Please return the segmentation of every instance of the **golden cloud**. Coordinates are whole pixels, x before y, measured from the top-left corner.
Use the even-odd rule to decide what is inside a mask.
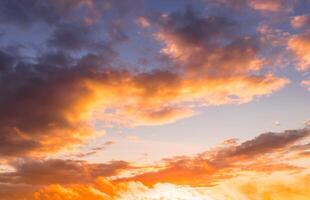
[[[159,183],[150,188],[138,182],[129,182],[114,184],[102,178],[98,178],[95,184],[91,185],[74,185],[68,186],[56,185],[52,185],[40,190],[34,194],[33,200],[50,200],[54,199],[65,200],[82,200],[86,199],[103,200],[132,200],[155,199],[169,200],[174,199],[186,200],[193,199],[220,200],[237,200],[242,199],[246,200],[259,199],[265,200],[270,199],[284,199],[288,198],[292,199],[307,200],[310,194],[307,186],[310,182],[310,177],[307,175],[273,175],[266,177],[258,173],[255,174],[245,175],[222,183],[213,187],[200,187],[180,186],[172,184],[165,184]]]
[[[121,180],[139,181],[147,185],[153,185],[159,182],[197,186],[208,186],[216,184],[222,180],[228,179],[247,171],[252,172],[262,172],[269,173],[281,171],[303,171],[303,167],[291,164],[287,161],[302,158],[301,154],[305,153],[309,147],[309,145],[297,145],[301,142],[308,142],[310,132],[307,128],[302,130],[292,130],[281,133],[268,133],[262,134],[255,138],[244,142],[240,144],[232,143],[227,146],[217,148],[213,150],[201,153],[194,157],[183,156],[164,160],[164,166],[160,169],[150,172],[142,173],[130,178],[120,179]]]
[[[228,104],[238,104],[250,102],[254,98],[270,94],[284,87],[289,81],[285,78],[277,77],[267,70],[264,65],[264,59],[258,56],[260,44],[254,37],[242,35],[237,31],[239,25],[229,19],[216,17],[203,17],[188,9],[184,12],[161,16],[156,25],[158,27],[157,38],[164,46],[161,51],[169,60],[170,67],[153,70],[141,71],[119,67],[111,67],[111,58],[114,54],[108,47],[105,53],[91,53],[75,58],[58,53],[48,53],[38,57],[36,62],[21,62],[12,55],[6,52],[0,52],[0,60],[3,64],[3,71],[0,78],[0,94],[1,98],[0,105],[0,137],[1,141],[0,152],[3,158],[27,155],[40,156],[55,152],[82,143],[88,138],[94,136],[95,131],[91,124],[99,120],[110,125],[119,124],[128,126],[151,125],[170,123],[194,114],[197,107]],[[79,26],[62,26],[57,27],[50,42],[57,43],[57,48],[71,50],[88,48],[89,41],[88,34],[93,33],[89,27]],[[60,42],[72,36],[77,42],[65,44]],[[82,28],[86,35],[77,33],[76,28]],[[92,6],[86,0],[83,5]]]
[[[297,58],[299,63],[298,65],[298,69],[302,71],[305,71],[309,69],[310,65],[310,33],[309,31],[298,35],[293,36],[288,42],[288,48],[294,53]]]
[[[221,190],[232,183],[239,182],[233,188],[233,192],[246,199],[254,198],[247,188],[255,189],[257,197],[266,193],[276,198],[273,188],[273,183],[263,190],[256,187],[261,184],[258,180],[262,180],[267,176],[281,174],[285,177],[297,178],[296,180],[309,181],[309,179],[299,179],[308,173],[308,168],[293,161],[298,160],[305,161],[310,147],[309,142],[309,128],[298,130],[291,130],[280,133],[264,133],[251,140],[246,141],[239,144],[234,140],[212,149],[193,156],[182,156],[170,158],[152,166],[142,166],[136,167],[132,164],[122,161],[115,161],[108,163],[88,163],[84,161],[65,160],[55,159],[41,161],[31,160],[25,160],[9,164],[15,169],[13,171],[0,173],[0,182],[7,191],[6,199],[23,199],[19,196],[24,193],[24,197],[33,193],[36,200],[61,199],[119,199],[168,198],[174,195],[182,199],[182,195],[198,195],[197,197],[206,197],[222,199],[227,196],[228,199],[237,196],[228,196],[232,193],[225,193],[226,189],[213,195],[207,192]],[[279,188],[292,187],[289,182],[284,182],[289,185],[279,185]],[[247,174],[254,174],[257,182],[247,182],[254,179]],[[293,196],[300,192],[297,186],[295,192],[289,193]],[[274,183],[279,184],[284,179],[275,179]],[[17,188],[21,193],[14,193],[12,187]],[[204,188],[202,193],[198,188]],[[0,188],[0,194],[4,192]]]

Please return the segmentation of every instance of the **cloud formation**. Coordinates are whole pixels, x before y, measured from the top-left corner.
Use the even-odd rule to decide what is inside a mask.
[[[290,11],[293,9],[297,2],[297,0],[210,0],[211,2],[213,1],[224,5],[229,6],[236,8],[248,7],[254,10],[268,12],[273,12]]]
[[[39,160],[25,160],[20,160],[13,163],[10,165],[14,168],[14,172],[5,172],[0,174],[0,182],[4,183],[17,184],[39,185],[60,184],[68,184],[87,183],[91,182],[100,176],[109,177],[117,175],[121,172],[127,170],[132,169],[129,163],[124,161],[111,161],[110,163],[94,164],[88,163],[85,161],[53,159],[37,161]]]
[[[215,184],[223,179],[231,178],[239,174],[247,171],[252,172],[264,172],[287,171],[298,171],[303,169],[288,163],[285,157],[291,154],[295,158],[296,154],[300,155],[300,150],[305,153],[309,147],[305,145],[305,148],[297,148],[294,145],[301,141],[308,141],[310,133],[308,129],[304,129],[302,130],[292,130],[281,133],[275,133],[271,132],[262,134],[251,140],[246,141],[240,144],[232,144],[227,146],[216,148],[213,150],[202,153],[194,157],[182,156],[169,159],[165,159],[163,168],[157,171],[147,172],[125,180],[137,180],[147,185],[153,185],[159,182],[163,182],[196,186],[206,186]]]
[[[308,15],[301,15],[297,16],[294,16],[291,21],[291,25],[295,28],[297,29],[309,27],[310,25],[310,16]]]
[[[309,69],[310,65],[310,31],[304,31],[306,32],[293,36],[288,42],[288,47],[295,55],[298,60],[298,64],[299,62],[297,69],[303,71],[305,71]]]
[[[196,107],[216,105],[247,103],[257,97],[270,94],[284,87],[289,81],[285,78],[277,77],[267,70],[263,64],[263,59],[258,56],[260,45],[255,37],[242,34],[238,30],[238,23],[225,17],[202,17],[189,8],[182,12],[173,12],[167,15],[157,16],[154,23],[157,27],[155,39],[164,45],[161,55],[167,58],[170,65],[166,68],[160,67],[150,70],[136,70],[119,61],[121,55],[114,49],[128,37],[123,31],[122,27],[108,23],[112,28],[108,33],[109,37],[101,38],[97,36],[98,31],[103,31],[94,24],[87,24],[59,15],[81,12],[81,17],[88,15],[79,10],[81,6],[93,11],[103,7],[96,6],[100,1],[68,1],[68,5],[61,1],[47,1],[48,5],[53,4],[49,11],[42,13],[39,8],[46,5],[41,3],[33,4],[21,3],[18,8],[30,11],[23,14],[28,23],[36,23],[31,19],[41,16],[45,23],[51,23],[52,28],[46,43],[52,50],[43,51],[28,59],[21,54],[16,55],[4,48],[0,52],[0,96],[5,97],[0,99],[0,135],[1,141],[0,154],[4,158],[28,155],[41,156],[61,150],[83,142],[94,135],[94,128],[89,124],[99,120],[104,123],[125,125],[129,127],[143,125],[155,125],[169,123],[194,115]],[[22,19],[12,8],[18,2],[4,1],[3,6],[6,10],[1,19],[11,24],[18,25]],[[110,1],[103,1],[104,5]],[[11,14],[13,18],[7,19]]]
[[[127,127],[162,125],[195,115],[197,110],[203,107],[247,103],[280,90],[290,82],[287,77],[280,77],[287,58],[300,71],[307,74],[310,64],[310,48],[309,15],[293,9],[303,10],[298,0],[205,0],[202,5],[211,5],[210,9],[195,9],[189,6],[183,9],[150,5],[148,1],[116,0],[1,0],[0,6],[0,164],[7,165],[0,172],[0,200],[89,199],[146,199],[150,197],[157,199],[191,199],[224,199],[301,198],[309,196],[305,188],[309,182],[306,167],[295,161],[309,158],[309,127],[299,130],[290,130],[279,133],[270,132],[262,134],[253,139],[240,143],[235,139],[226,140],[222,145],[193,156],[182,156],[164,159],[150,166],[123,161],[113,161],[105,163],[89,163],[85,161],[51,158],[61,151],[71,149],[104,132],[100,128],[116,126]],[[266,189],[259,188],[265,181],[248,182],[254,178],[244,180],[238,179],[246,173],[254,173],[256,177],[279,172],[287,174],[294,172],[293,180],[271,179]],[[108,142],[100,146],[90,148],[85,152],[69,155],[73,158],[84,159],[114,143]],[[218,191],[219,197],[205,192],[211,188]],[[309,80],[302,80],[301,85],[309,89]],[[135,62],[140,57],[148,62]],[[222,183],[231,181],[225,187]],[[197,187],[203,187],[203,192]],[[171,190],[178,192],[170,194]],[[227,189],[233,187],[232,192]]]
[[[217,147],[193,156],[181,156],[164,159],[161,163],[155,164],[152,166],[134,166],[134,164],[123,161],[112,161],[109,163],[92,164],[85,161],[53,159],[48,159],[40,161],[29,159],[16,161],[11,163],[12,170],[9,172],[4,172],[0,173],[0,182],[10,195],[13,185],[25,195],[29,195],[34,194],[34,199],[52,199],[59,195],[63,198],[85,199],[89,198],[102,199],[108,198],[113,199],[134,199],[145,198],[149,195],[156,197],[166,198],[165,187],[171,187],[166,192],[180,188],[184,188],[187,195],[209,195],[209,193],[201,193],[197,190],[194,194],[190,193],[187,187],[205,187],[205,192],[215,187],[221,189],[228,183],[243,177],[247,177],[246,174],[252,173],[262,176],[279,173],[303,175],[307,173],[307,168],[290,162],[296,159],[303,159],[307,158],[305,154],[309,151],[309,128],[298,130],[289,130],[282,133],[275,133],[271,132],[262,134],[253,139],[238,144],[235,140],[231,140]],[[254,183],[244,182],[240,182],[240,188],[233,189],[246,199],[251,199],[250,194],[242,190],[242,184],[249,185],[243,187],[252,187]],[[270,189],[270,195],[275,195]],[[226,193],[216,193],[219,194],[226,195]],[[161,194],[156,193],[163,190]],[[278,186],[282,189],[282,184]],[[291,195],[296,195],[295,191]]]

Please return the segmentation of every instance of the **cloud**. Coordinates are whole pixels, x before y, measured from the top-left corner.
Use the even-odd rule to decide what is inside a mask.
[[[149,111],[151,112],[145,111],[138,115],[138,119],[137,120],[143,125],[156,125],[160,124],[171,123],[184,118],[190,117],[194,114],[193,110],[189,109],[190,108],[174,107],[164,107],[157,110],[156,109],[152,110]]]
[[[305,138],[309,136],[310,134],[309,130],[305,129],[303,130],[292,130],[286,131],[280,134],[271,132],[262,134],[251,140],[244,142],[235,148],[233,152],[231,152],[231,155],[236,156],[249,156],[249,157],[258,155],[284,148],[295,143],[300,140]]]
[[[82,185],[77,185],[68,187],[64,187],[60,185],[54,185],[41,190],[34,195],[34,199],[38,200],[45,199],[47,200],[55,198],[55,196],[62,196],[61,200],[70,199],[84,199],[107,200],[111,199],[120,200],[132,200],[155,199],[163,199],[161,200],[178,199],[182,200],[189,199],[204,199],[209,200],[209,196],[204,192],[194,188],[169,184],[159,184],[151,188],[148,187],[138,182],[131,182],[118,184],[114,184],[107,181],[101,178],[99,178],[94,185],[90,186]]]
[[[99,176],[110,177],[117,175],[123,171],[131,169],[130,163],[123,161],[111,161],[110,163],[96,164],[87,163],[86,161],[70,160],[53,159],[41,160],[24,159],[22,160],[18,160],[11,164],[14,170],[13,172],[6,172],[0,173],[0,182],[8,184],[23,184],[35,186],[36,185],[63,184],[91,183],[94,180]]]
[[[0,2],[1,12],[0,19],[3,23],[14,24],[24,26],[28,26],[39,21],[43,21],[50,24],[54,24],[68,17],[73,14],[73,12],[81,6],[85,6],[89,8],[91,7],[92,0],[86,1],[88,0],[72,0],[64,2],[59,0],[55,1],[46,0],[38,2],[32,0],[30,1],[23,1],[21,2],[17,0],[8,1],[10,0],[6,0]]]
[[[136,20],[136,24],[143,28],[149,28],[151,26],[150,21],[146,18],[142,16],[138,17]]]
[[[15,184],[4,184],[0,183],[0,200],[20,200],[31,199],[33,195],[33,193],[40,189],[40,187],[36,187],[22,184],[19,185]]]
[[[182,156],[164,160],[163,167],[157,171],[147,172],[122,180],[130,180],[139,181],[147,185],[153,185],[159,182],[164,183],[168,183],[197,186],[210,186],[215,185],[223,180],[231,178],[243,172],[265,172],[269,173],[283,171],[304,171],[299,166],[290,164],[284,158],[290,154],[300,154],[299,149],[290,148],[302,141],[308,141],[310,133],[308,129],[304,129],[302,130],[292,130],[281,133],[275,133],[271,132],[262,134],[251,140],[246,141],[240,144],[236,144],[234,143],[225,147],[220,147],[213,150],[202,153],[194,157]],[[304,145],[305,148],[301,149],[302,152],[306,152],[309,147]]]
[[[230,197],[231,193],[226,190],[231,183],[238,182],[231,190],[246,199],[252,199],[249,192],[242,190],[248,187],[256,190],[256,182],[248,182],[254,178],[247,175],[252,174],[258,182],[266,180],[266,173],[268,177],[283,173],[285,178],[292,177],[294,181],[309,180],[302,178],[307,172],[307,168],[291,162],[296,159],[306,159],[305,153],[309,151],[309,128],[298,130],[290,130],[280,133],[264,133],[253,139],[240,143],[235,140],[193,156],[181,156],[164,159],[161,163],[156,163],[151,166],[142,166],[136,167],[132,164],[124,161],[112,161],[108,163],[89,163],[85,161],[53,159],[38,160],[28,159],[20,160],[10,163],[12,170],[0,173],[0,182],[3,186],[3,191],[6,187],[8,199],[13,199],[12,187],[20,188],[18,195],[22,192],[25,196],[33,193],[33,198],[37,200],[44,199],[53,199],[57,196],[67,199],[87,199],[91,198],[98,199],[140,199],[154,197],[169,198],[171,194],[175,197],[197,197],[206,197],[223,199],[223,195],[231,198],[236,196]],[[278,194],[273,192],[271,185],[265,191],[273,197]],[[274,186],[284,181],[278,178],[273,180]],[[181,193],[169,194],[173,190]],[[262,195],[259,189],[255,195]],[[279,189],[287,186],[279,185]],[[284,182],[289,185],[293,182]],[[289,195],[297,195],[293,192]],[[15,196],[15,200],[20,198]]]
[[[28,27],[39,22],[43,22],[47,24],[53,26],[62,23],[70,21],[91,25],[98,21],[103,16],[109,11],[113,9],[117,13],[127,13],[130,7],[129,1],[109,0],[70,0],[66,1],[60,0],[43,0],[39,2],[32,0],[27,1],[9,0],[5,0],[0,2],[0,6],[1,10],[0,19],[1,22],[7,24],[13,24],[17,26]]]
[[[63,50],[74,50],[76,51],[84,49],[88,49],[92,47],[96,47],[96,42],[95,44],[94,38],[95,38],[93,34],[94,32],[94,27],[80,25],[68,24],[63,24],[58,26],[57,26],[53,33],[51,39],[47,42],[52,46],[54,46]]]
[[[113,36],[107,41],[100,38],[95,38],[96,26],[81,23],[64,18],[65,22],[60,20],[54,23],[47,43],[55,48],[38,53],[30,59],[14,55],[3,48],[0,54],[0,86],[0,112],[0,153],[3,159],[12,158],[19,156],[42,156],[62,150],[84,142],[95,135],[94,122],[102,121],[110,125],[119,124],[130,127],[142,125],[155,125],[171,123],[194,114],[197,107],[227,104],[236,104],[247,103],[257,97],[270,94],[284,87],[289,81],[285,78],[275,77],[263,64],[264,59],[258,56],[261,47],[255,37],[245,35],[239,32],[238,24],[230,19],[219,17],[202,17],[189,8],[183,12],[178,12],[160,16],[154,23],[157,27],[156,37],[164,46],[161,50],[162,54],[169,59],[169,66],[165,68],[161,67],[151,70],[139,70],[131,68],[119,61],[120,57],[114,47],[126,38],[121,26],[109,23],[113,27],[109,33]],[[69,9],[68,13],[80,6],[95,9],[101,8],[100,6],[93,8],[94,1],[71,0],[68,5],[61,1],[51,1],[56,7],[46,12],[57,12],[53,9]],[[45,6],[45,4],[28,4],[24,2],[17,8],[30,11],[24,14],[30,17],[50,14],[41,12],[36,6]],[[4,6],[7,10],[2,17],[12,15],[12,19],[7,22],[15,25],[20,22],[17,14],[12,8],[17,2],[4,1]],[[108,2],[104,1],[102,5]]]
[[[309,129],[310,125],[310,120],[309,120],[305,122],[306,127],[308,127]]]
[[[310,91],[310,80],[303,80],[301,83],[301,85],[305,87]]]
[[[166,200],[175,199],[186,200],[190,199],[219,200],[225,199],[230,200],[245,199],[243,200],[258,199],[285,199],[285,198],[306,200],[309,196],[309,192],[307,187],[310,181],[309,176],[303,175],[288,175],[284,176],[274,175],[266,177],[260,177],[261,174],[252,174],[238,177],[214,187],[200,187],[180,186],[172,184],[167,184],[159,183],[152,187],[148,187],[138,182],[129,182],[116,184],[108,181],[102,178],[98,178],[94,184],[90,185],[84,185],[78,184],[69,186],[57,185],[52,185],[44,188],[35,193],[32,199],[35,200],[45,200],[54,199],[57,197],[61,200],[67,200],[71,199],[82,200],[86,199],[103,200],[126,200],[161,199]]]
[[[272,91],[280,88],[287,84],[288,80],[282,78],[276,77],[270,73],[259,73],[267,67],[264,64],[265,59],[258,55],[262,47],[260,41],[254,36],[244,35],[239,32],[238,23],[230,19],[221,17],[214,16],[202,17],[190,8],[188,8],[183,12],[172,13],[169,15],[162,15],[159,21],[159,30],[155,37],[165,46],[161,49],[162,54],[170,58],[183,74],[184,79],[187,79],[188,85],[196,85],[201,88],[197,95],[208,104],[208,94],[202,93],[206,90],[215,90],[211,95],[214,101],[210,104],[218,103],[247,102],[251,100],[254,96],[268,94]],[[203,88],[199,85],[212,85],[216,83],[222,87]],[[238,86],[247,88],[248,94],[241,94],[240,91],[244,91]],[[228,85],[229,89],[220,84],[225,81]],[[263,88],[255,91],[254,85],[258,86]],[[196,97],[194,91],[191,96]],[[216,97],[221,94],[222,99]],[[261,74],[258,76],[253,74]],[[267,83],[262,85],[261,83]]]
[[[288,47],[294,54],[298,60],[298,64],[297,69],[301,71],[307,71],[310,66],[310,32],[308,31],[305,32],[294,36],[288,41]]]
[[[86,157],[96,154],[97,152],[106,150],[108,147],[116,143],[113,141],[108,141],[103,144],[95,147],[93,147],[88,150],[82,149],[78,151],[80,152],[70,154],[65,156],[70,157],[74,157],[80,159],[84,157]]]
[[[3,51],[0,51],[0,73],[2,73],[10,69],[14,63],[15,62],[15,58],[9,54]]]
[[[94,97],[92,92],[83,82],[87,79],[84,72],[74,69],[51,67],[38,64],[33,64],[19,63],[6,72],[1,74],[0,83],[8,86],[0,88],[0,94],[4,97],[0,101],[0,109],[2,114],[0,114],[1,133],[2,143],[0,153],[4,156],[23,154],[27,154],[32,149],[38,149],[43,152],[57,149],[65,143],[70,144],[78,143],[89,134],[89,128],[79,120],[85,117],[89,105],[86,101]]]
[[[246,6],[254,10],[268,12],[273,12],[290,11],[293,9],[297,2],[296,0],[290,0],[292,1],[284,0],[212,0],[210,1],[214,1],[217,3],[236,8],[241,8],[245,6]]]
[[[307,186],[310,182],[309,175],[297,175],[297,176],[285,174],[279,175],[274,175],[264,176],[260,174],[252,174],[252,175],[240,177],[230,180],[224,183],[219,187],[214,188],[213,192],[211,192],[211,198],[216,199],[221,199],[234,200],[243,199],[247,200],[254,199],[295,199],[306,200],[310,194]]]
[[[291,23],[292,27],[296,28],[296,29],[309,27],[310,25],[310,16],[308,15],[300,15],[298,16],[294,16],[291,21]]]
[[[161,51],[165,55],[174,60],[178,66],[184,68],[188,74],[193,75],[214,78],[237,76],[242,76],[251,78],[251,73],[258,72],[264,68],[264,59],[259,55],[262,45],[255,35],[247,35],[238,31],[239,24],[231,19],[222,17],[213,16],[203,17],[196,13],[191,8],[187,8],[185,12],[181,13],[174,13],[161,17],[160,23],[160,30],[157,34],[157,39],[162,42],[164,46]]]
[[[291,10],[296,2],[295,0],[290,1],[284,0],[252,0],[248,2],[249,6],[255,10],[264,11],[276,12],[286,10]]]

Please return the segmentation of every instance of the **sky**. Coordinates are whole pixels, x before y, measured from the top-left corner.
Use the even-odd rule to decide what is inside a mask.
[[[39,0],[1,0],[0,5],[0,200],[222,200],[307,200],[310,195],[310,161],[310,1],[306,0]]]

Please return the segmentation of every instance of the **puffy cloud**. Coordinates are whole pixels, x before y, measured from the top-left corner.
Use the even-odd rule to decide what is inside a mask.
[[[78,184],[69,186],[53,185],[47,187],[35,193],[32,199],[37,200],[47,200],[52,199],[67,200],[71,199],[82,200],[86,199],[105,200],[126,200],[160,199],[167,200],[175,199],[186,200],[192,199],[215,200],[220,200],[225,199],[230,200],[245,199],[243,200],[258,199],[285,199],[285,198],[306,200],[309,195],[308,185],[310,182],[309,176],[303,175],[288,175],[284,176],[276,175],[267,176],[260,177],[262,174],[251,174],[236,178],[233,179],[214,187],[199,187],[181,186],[170,184],[165,184],[159,183],[152,187],[148,187],[138,182],[114,183],[109,182],[103,178],[99,178],[93,185],[78,185]]]
[[[288,48],[294,53],[297,58],[299,63],[297,68],[302,71],[303,71],[307,70],[310,66],[310,31],[305,31],[307,32],[297,35],[293,36],[288,42]]]
[[[174,122],[179,119],[193,115],[196,107],[214,105],[246,103],[259,96],[267,95],[282,88],[289,81],[284,78],[277,77],[269,72],[264,72],[263,59],[258,56],[260,44],[254,37],[246,36],[238,32],[238,24],[226,18],[216,17],[203,17],[188,9],[183,13],[173,13],[161,17],[156,23],[158,29],[157,36],[164,46],[161,52],[171,59],[171,66],[159,69],[142,71],[121,67],[117,64],[118,56],[114,49],[114,45],[125,38],[122,31],[116,28],[117,32],[112,39],[100,45],[94,36],[93,26],[77,23],[55,22],[49,42],[56,48],[56,52],[42,53],[29,60],[17,57],[3,50],[0,54],[0,97],[0,139],[0,154],[3,158],[26,155],[39,156],[58,151],[82,143],[88,138],[94,135],[93,122],[100,119],[105,123],[115,123],[129,126],[146,125],[155,125]],[[77,6],[93,7],[94,1],[73,0],[66,4],[62,1],[48,2],[53,4],[59,9],[73,9]],[[36,6],[46,6],[40,3],[34,4],[23,2],[20,7],[36,15],[43,15]],[[4,16],[15,15],[10,8],[15,5],[17,1],[3,1],[4,6],[7,10]],[[80,50],[77,56],[66,50]],[[17,23],[18,19],[7,23]],[[93,49],[97,44],[101,47]]]
[[[238,30],[238,23],[226,18],[211,16],[207,17],[203,17],[196,13],[192,9],[188,8],[184,13],[173,13],[169,15],[162,15],[158,23],[160,29],[156,36],[164,45],[161,52],[169,58],[175,63],[179,70],[183,72],[183,76],[187,79],[188,85],[194,85],[194,82],[199,82],[203,85],[212,85],[216,83],[220,85],[222,81],[228,82],[229,89],[222,86],[213,88],[214,92],[211,95],[215,101],[210,104],[214,104],[217,100],[218,104],[233,102],[246,102],[251,100],[254,96],[259,95],[267,94],[285,85],[288,81],[268,73],[260,73],[264,67],[264,59],[258,55],[261,47],[260,42],[254,37],[241,34]],[[208,96],[203,92],[205,88],[201,88],[200,98],[209,103]],[[248,94],[242,94],[237,91],[244,91],[238,86],[247,88]],[[255,91],[254,86],[252,89],[252,82],[257,87],[259,84],[262,88]],[[216,98],[221,93],[221,98]],[[256,72],[260,76],[254,76]],[[267,83],[262,85],[259,83]]]
[[[301,15],[299,16],[294,16],[291,21],[291,23],[292,27],[297,28],[302,28],[309,27],[310,25],[310,16],[308,15]]]
[[[175,13],[168,15],[162,16],[160,22],[160,30],[157,34],[157,39],[165,45],[161,52],[172,59],[189,74],[210,78],[240,76],[251,77],[251,73],[258,72],[264,67],[264,59],[259,54],[262,47],[260,41],[254,36],[242,34],[238,28],[239,24],[231,19],[213,16],[203,17],[193,11],[190,7],[183,13]]]
[[[54,199],[59,196],[61,196],[61,200],[72,199],[83,199],[108,200],[112,199],[119,200],[129,200],[158,199],[166,200],[175,199],[185,200],[192,199],[201,199],[210,200],[209,195],[204,190],[183,186],[179,186],[171,184],[158,184],[154,187],[150,188],[138,182],[132,182],[117,184],[110,183],[103,179],[99,178],[94,185],[90,186],[82,185],[75,185],[68,187],[57,185],[53,185],[41,190],[35,194],[33,199],[38,200],[46,199],[44,200]]]
[[[287,81],[283,79],[278,79],[272,75],[247,77],[237,76],[226,78],[188,79],[175,72],[163,71],[155,71],[139,74],[134,74],[129,71],[98,67],[108,62],[103,59],[85,56],[75,66],[62,57],[52,65],[45,62],[47,57],[35,64],[18,62],[12,70],[12,68],[3,73],[0,79],[1,85],[8,85],[0,88],[0,94],[4,97],[0,101],[1,146],[0,151],[3,156],[12,156],[30,154],[42,154],[56,151],[65,147],[80,143],[92,135],[92,129],[88,122],[93,116],[95,120],[101,119],[105,121],[131,125],[158,124],[172,122],[176,120],[193,114],[189,107],[182,105],[188,103],[198,103],[204,105],[218,105],[228,103],[242,103],[250,101],[253,97],[268,94],[281,88]],[[87,63],[91,63],[93,67],[88,67]],[[58,67],[58,63],[62,64],[62,67]]]

